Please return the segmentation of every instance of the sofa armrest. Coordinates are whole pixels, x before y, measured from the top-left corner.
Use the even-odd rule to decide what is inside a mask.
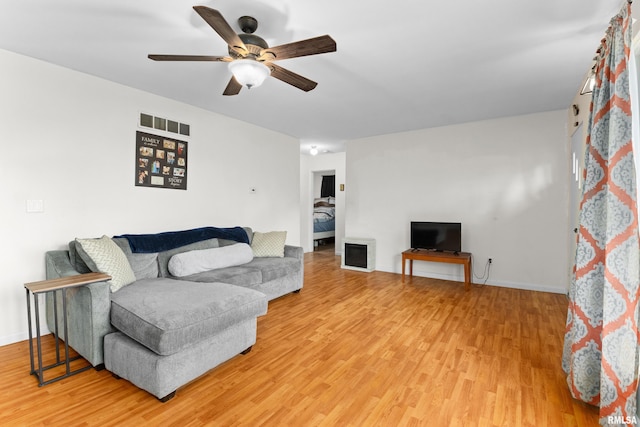
[[[68,323],[69,345],[94,366],[103,364],[103,340],[105,335],[114,331],[110,321],[110,287],[108,281],[104,281],[67,289],[66,296]],[[71,264],[68,251],[64,250],[58,250],[45,253],[47,279],[70,276],[79,274]],[[47,324],[50,330],[55,334],[54,307],[54,294],[58,312],[58,334],[63,335],[62,302],[62,292],[55,293],[47,293],[46,300],[46,312]]]
[[[285,245],[284,250],[284,256],[287,257],[298,258],[296,259],[303,260],[304,258],[304,252],[302,247],[295,246]]]
[[[46,268],[46,279],[52,279],[76,275],[80,274],[71,263],[68,250],[57,250],[46,252],[45,256]]]
[[[297,259],[299,263],[300,267],[298,271],[290,277],[296,292],[299,292],[303,286],[304,280],[304,251],[302,247],[297,246],[285,245],[284,252],[284,256]]]

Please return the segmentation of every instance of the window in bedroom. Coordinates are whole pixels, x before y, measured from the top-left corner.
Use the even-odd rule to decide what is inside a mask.
[[[331,197],[329,196],[335,197],[335,175],[324,176],[323,174],[321,185],[321,192],[320,196],[323,197]]]

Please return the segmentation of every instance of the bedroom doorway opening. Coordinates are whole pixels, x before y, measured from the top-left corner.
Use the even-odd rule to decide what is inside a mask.
[[[313,251],[322,251],[335,252],[336,202],[336,187],[335,170],[313,171],[312,210],[312,221]]]

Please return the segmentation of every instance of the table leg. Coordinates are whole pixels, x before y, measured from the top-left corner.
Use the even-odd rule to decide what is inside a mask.
[[[58,316],[58,309],[57,311],[58,304],[57,297],[57,293],[58,292],[54,291],[50,294],[53,300],[54,324],[55,323],[54,327],[55,341],[56,363],[60,363],[60,348],[59,341],[60,333],[59,335]]]
[[[30,293],[28,289],[26,289],[27,305],[28,317],[29,341],[30,363],[30,374],[35,374],[34,363],[34,354],[32,334],[32,325],[31,312]]]
[[[465,289],[466,291],[470,290],[471,282],[471,260],[470,260],[464,264],[465,285]]]
[[[65,354],[66,374],[69,375],[71,371],[70,368],[70,363],[68,339],[68,329],[67,318],[66,295],[66,289],[62,289],[63,309],[63,314],[64,336],[65,350]]]
[[[36,322],[36,343],[37,347],[38,367],[37,373],[38,377],[39,386],[43,386],[43,373],[42,352],[41,335],[40,330],[39,307],[38,294],[34,294],[35,324]]]
[[[402,259],[402,282],[404,282],[405,278],[405,266],[406,260],[403,254]]]

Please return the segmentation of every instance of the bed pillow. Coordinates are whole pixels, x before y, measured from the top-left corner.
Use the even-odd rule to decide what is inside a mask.
[[[314,207],[334,207],[335,205],[328,203],[330,202],[325,202],[323,201],[321,202],[316,202],[314,205]]]
[[[206,271],[245,264],[249,262],[253,259],[253,253],[250,246],[244,242],[222,247],[188,251],[176,254],[171,257],[168,264],[168,269],[171,274],[176,277],[182,277]]]
[[[137,279],[124,253],[113,240],[106,235],[100,238],[80,239],[75,239],[77,253],[93,272],[102,272],[111,276],[110,285],[111,292],[115,292],[123,287],[132,283]]]
[[[255,257],[284,257],[284,249],[286,238],[286,231],[274,231],[265,233],[258,232],[254,232],[251,247]]]

